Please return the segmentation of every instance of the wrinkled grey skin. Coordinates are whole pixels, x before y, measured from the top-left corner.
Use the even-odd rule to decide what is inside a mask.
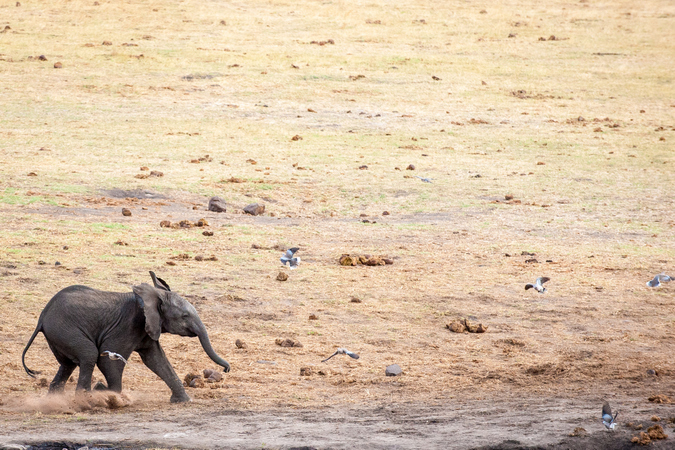
[[[212,360],[229,372],[231,366],[212,349],[205,327],[193,306],[187,301],[171,291],[165,282],[150,271],[155,287],[145,283],[134,287],[131,293],[106,292],[79,285],[67,287],[56,294],[45,307],[39,319],[38,324],[22,355],[22,363],[27,373],[33,377],[38,373],[26,367],[24,356],[38,333],[43,333],[60,367],[49,388],[49,393],[62,391],[66,382],[76,367],[80,367],[77,390],[90,390],[93,370],[96,365],[106,378],[108,389],[117,392],[122,391],[122,376],[125,364],[101,355],[104,351],[116,352],[126,359],[135,351],[141,356],[143,363],[162,379],[172,391],[171,402],[191,401],[181,382],[168,360],[159,342],[160,334],[165,332],[190,337],[199,337],[203,349]]]

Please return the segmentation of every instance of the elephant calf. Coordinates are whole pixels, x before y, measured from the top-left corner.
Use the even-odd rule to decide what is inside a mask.
[[[70,286],[57,293],[45,307],[41,314],[36,328],[22,354],[23,367],[32,378],[39,373],[28,368],[25,363],[25,355],[38,333],[43,333],[60,367],[49,388],[49,392],[62,391],[66,382],[76,367],[80,367],[77,390],[90,390],[93,370],[97,365],[105,377],[108,389],[118,392],[122,391],[122,376],[126,360],[134,350],[141,356],[143,362],[168,385],[172,392],[171,402],[184,402],[190,399],[159,343],[160,334],[164,332],[189,337],[199,337],[203,349],[212,360],[229,372],[230,364],[215,353],[211,345],[206,330],[195,309],[189,302],[171,291],[167,283],[150,272],[155,287],[145,283],[133,287],[133,293],[106,292],[79,285]],[[108,351],[122,357],[115,359],[101,354]]]

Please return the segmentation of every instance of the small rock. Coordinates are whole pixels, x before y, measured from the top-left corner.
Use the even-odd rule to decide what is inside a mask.
[[[292,137],[291,140],[294,141],[302,140],[304,138],[300,137],[302,136],[296,135]]]
[[[245,213],[256,216],[264,213],[265,209],[265,207],[266,206],[255,203],[254,204],[250,204],[246,206],[243,210]]]
[[[214,234],[214,232],[212,231],[204,231],[201,233],[205,236],[210,237],[208,236],[213,236]]]
[[[394,364],[387,366],[385,372],[386,376],[398,376],[402,374],[402,370],[398,364]]]
[[[656,422],[660,421],[661,420],[659,416],[654,415],[651,417],[651,421]]]
[[[176,264],[175,262],[171,261],[166,261],[166,264],[170,266],[175,266]]]
[[[179,223],[179,227],[182,228],[191,228],[195,226],[196,225],[192,222],[188,220],[181,220]]]
[[[412,164],[411,164],[407,166],[406,169],[407,170],[415,170],[415,166]]]
[[[131,216],[132,214],[130,210],[126,208],[122,208],[122,215],[125,216]]]
[[[55,264],[55,266],[61,266],[62,264],[58,261],[56,261]]]
[[[387,216],[391,214],[387,211],[383,211],[382,215],[385,216]]]
[[[391,265],[395,262],[392,259],[388,258],[382,258],[382,261],[387,265]]]
[[[208,209],[209,211],[220,212],[226,212],[226,206],[227,206],[224,200],[217,196],[213,196],[209,201],[208,205]]]
[[[247,349],[247,344],[243,341],[239,339],[238,338],[235,342],[236,347],[240,349]]]
[[[362,300],[357,297],[353,296],[352,296],[350,300],[351,303],[362,303]]]
[[[171,226],[171,222],[167,220],[164,220],[160,222],[160,227],[170,228]]]
[[[209,226],[209,224],[206,219],[202,218],[196,222],[196,226],[198,227],[202,227]]]
[[[40,55],[38,58],[39,61],[47,61],[47,57],[46,59],[45,55]]]
[[[55,69],[59,69],[63,67],[63,66],[61,62],[57,62],[53,64]]]
[[[514,197],[514,195],[512,194],[506,194],[505,196],[505,200],[512,200]]]
[[[653,369],[649,369],[646,371],[648,375],[658,375],[657,371]]]
[[[279,272],[279,273],[276,278],[279,281],[284,281],[288,280],[289,277],[287,276],[289,275],[284,272]]]
[[[368,168],[368,166],[366,165],[363,165],[359,166],[359,169],[362,170],[367,170]]]
[[[309,315],[309,320],[318,320],[318,316],[317,315],[312,313],[312,314]]]
[[[205,258],[201,255],[196,255],[194,259],[197,261],[203,261],[204,259]]]
[[[101,45],[105,46],[109,46],[113,45],[111,41],[103,41]]]
[[[309,367],[302,367],[300,370],[300,375],[303,376],[311,376],[312,374],[312,369]]]

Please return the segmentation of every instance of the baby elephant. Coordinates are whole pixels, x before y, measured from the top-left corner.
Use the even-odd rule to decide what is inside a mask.
[[[144,283],[134,287],[131,293],[106,292],[79,285],[70,286],[60,291],[51,299],[42,312],[35,330],[22,354],[22,362],[25,370],[32,377],[39,373],[26,367],[25,355],[38,333],[43,333],[60,367],[49,388],[49,393],[62,391],[66,382],[76,367],[80,366],[77,390],[90,390],[93,370],[96,365],[106,378],[108,389],[117,392],[122,391],[122,374],[127,360],[134,350],[141,356],[143,363],[162,379],[172,391],[171,402],[184,402],[190,399],[159,343],[160,334],[164,332],[189,337],[198,337],[204,350],[211,359],[229,372],[231,366],[213,350],[207,332],[194,307],[187,301],[171,291],[167,283],[150,271],[154,286]]]

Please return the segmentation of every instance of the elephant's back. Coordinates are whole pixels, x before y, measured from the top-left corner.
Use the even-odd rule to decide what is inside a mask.
[[[63,317],[64,315],[74,317],[88,313],[95,312],[96,315],[101,316],[105,315],[109,311],[119,310],[123,303],[133,297],[133,293],[121,293],[102,291],[87,286],[79,285],[73,285],[63,289],[53,296],[44,309],[41,316],[42,321],[48,321],[51,316],[56,316]]]

